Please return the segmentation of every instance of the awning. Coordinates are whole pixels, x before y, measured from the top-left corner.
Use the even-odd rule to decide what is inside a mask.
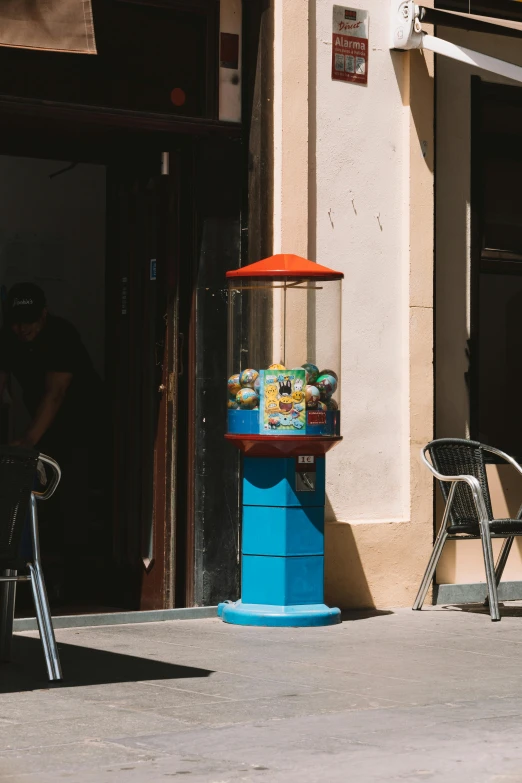
[[[96,48],[91,0],[0,0],[0,46],[86,54],[96,54]]]
[[[522,37],[520,26],[506,26],[487,22],[458,13],[442,11],[417,5],[415,0],[391,0],[391,48],[399,50],[426,49],[436,53],[481,69],[522,83],[522,67],[458,45],[439,37],[428,34],[421,27],[422,22],[500,35]]]

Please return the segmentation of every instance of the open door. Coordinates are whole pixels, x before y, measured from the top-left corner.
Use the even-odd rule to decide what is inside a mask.
[[[175,154],[148,153],[142,156],[129,156],[110,165],[108,178],[109,276],[107,287],[108,358],[107,375],[112,393],[114,496],[114,556],[117,564],[116,580],[127,587],[120,599],[128,608],[153,609],[169,608],[174,605],[174,504],[176,388],[177,307],[179,186]]]

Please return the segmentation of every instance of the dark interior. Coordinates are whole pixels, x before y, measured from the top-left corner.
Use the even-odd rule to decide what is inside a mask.
[[[522,89],[483,83],[476,83],[472,132],[473,155],[472,168],[472,213],[474,225],[472,255],[472,371],[471,376],[472,436],[484,442],[493,444],[518,457],[522,457],[522,416],[519,395],[522,378],[522,331],[520,327],[520,315],[522,304],[522,192],[519,185],[522,172],[522,154],[520,148],[520,134],[522,130]]]
[[[6,227],[1,255],[2,293],[15,282],[28,279],[44,288],[52,314],[67,318],[77,328],[102,378],[107,409],[99,447],[99,466],[86,482],[77,477],[72,494],[68,487],[66,501],[58,496],[40,508],[43,557],[53,611],[99,611],[140,608],[143,558],[151,557],[145,541],[154,503],[152,495],[155,433],[158,425],[161,378],[165,340],[166,256],[162,246],[160,219],[161,151],[138,143],[121,147],[117,155],[111,144],[93,163],[86,150],[63,138],[61,160],[35,157],[16,157],[0,154],[0,165],[5,169],[3,183],[11,192],[10,207],[19,219],[11,234]],[[4,441],[19,435],[27,418],[15,383],[11,388],[12,404],[4,408],[2,419]],[[19,610],[31,609],[19,590]],[[74,470],[87,477],[84,466],[74,462]],[[18,188],[14,187],[17,175],[23,180]],[[133,167],[123,165],[132,155]],[[152,280],[151,258],[156,258]]]
[[[69,529],[82,532],[67,543],[70,590],[53,590],[57,543],[48,531],[53,525],[54,509],[41,507],[44,566],[54,614],[212,604],[238,595],[239,455],[222,441],[227,411],[218,384],[226,380],[226,298],[223,293],[225,271],[238,266],[249,237],[242,225],[242,178],[246,168],[240,128],[217,124],[219,18],[214,0],[105,0],[94,3],[98,56],[0,49],[0,158],[13,168],[16,157],[32,183],[31,159],[46,185],[45,208],[52,208],[55,234],[61,232],[59,217],[74,214],[72,182],[93,175],[106,204],[86,204],[76,239],[104,223],[104,304],[81,318],[77,326],[90,350],[94,346],[89,323],[94,323],[102,349],[109,422],[100,443],[106,485],[70,503],[67,517],[82,517],[83,521]],[[48,289],[62,285],[61,298],[53,293],[56,312],[68,301],[65,283],[50,284],[44,264],[36,282]],[[64,316],[74,320],[82,309],[81,285],[76,287]],[[1,437],[10,439],[13,413],[4,406],[0,413]],[[59,260],[49,251],[46,256],[69,273],[74,260],[67,248]],[[23,586],[19,589],[18,612],[34,614]],[[22,232],[34,233],[29,215]],[[15,263],[16,276],[26,272]]]
[[[209,73],[214,72],[212,44],[216,14],[197,4],[190,11],[178,9],[179,4],[148,4],[110,0],[94,6],[98,55],[84,55],[0,48],[0,94],[10,96],[146,112],[195,117],[212,116],[212,93]],[[173,102],[172,92],[181,90],[180,99]]]

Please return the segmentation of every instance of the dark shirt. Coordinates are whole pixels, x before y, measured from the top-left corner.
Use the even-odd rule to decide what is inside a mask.
[[[8,326],[0,331],[0,371],[12,374],[21,386],[24,402],[30,414],[34,416],[45,393],[46,376],[48,372],[72,373],[72,379],[66,393],[64,401],[51,427],[54,433],[66,438],[78,437],[82,432],[87,434],[99,411],[102,400],[102,381],[94,369],[89,355],[75,327],[64,319],[49,315],[43,328],[34,340],[29,342],[20,341]]]

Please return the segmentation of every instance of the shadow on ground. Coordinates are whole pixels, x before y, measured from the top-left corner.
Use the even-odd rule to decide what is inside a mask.
[[[455,605],[448,605],[441,607],[442,611],[450,611],[468,613],[483,614],[489,616],[490,614],[488,606],[482,603],[475,603],[477,604]],[[522,606],[512,606],[499,603],[499,606],[501,617],[522,617]]]
[[[13,639],[12,662],[0,664],[0,693],[7,693],[36,690],[48,687],[73,686],[77,687],[101,684],[208,677],[214,671],[205,669],[178,665],[117,653],[63,643],[58,644],[64,680],[60,683],[50,684],[47,679],[42,647],[39,638],[25,637],[15,635]]]
[[[388,610],[366,609],[364,610],[342,610],[341,615],[343,622],[347,622],[359,620],[363,620],[381,616],[394,614],[394,612]]]

